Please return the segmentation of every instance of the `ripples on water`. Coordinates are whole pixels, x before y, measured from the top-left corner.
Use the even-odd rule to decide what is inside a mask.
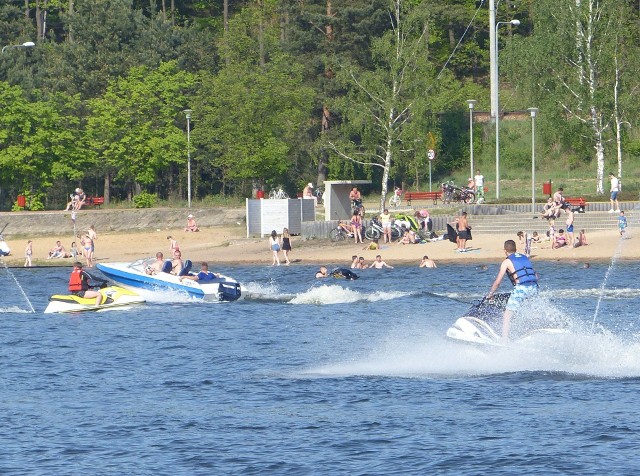
[[[608,265],[602,264],[584,270],[577,264],[537,263],[543,282],[543,295],[526,317],[550,316],[569,321],[571,333],[490,351],[454,343],[443,337],[448,326],[489,289],[498,267],[492,262],[486,271],[470,266],[444,265],[434,270],[400,267],[393,270],[363,270],[359,281],[314,280],[312,267],[234,267],[224,271],[243,282],[244,300],[229,304],[205,303],[176,294],[146,293],[147,304],[118,311],[78,315],[42,315],[49,294],[65,290],[68,269],[11,270],[36,311],[32,312],[6,270],[0,269],[1,364],[0,473],[37,475],[66,474],[603,474],[630,474],[637,469],[637,391],[640,368],[638,263],[622,263],[611,270],[605,289],[600,290]],[[591,327],[598,298],[602,298],[593,333]]]

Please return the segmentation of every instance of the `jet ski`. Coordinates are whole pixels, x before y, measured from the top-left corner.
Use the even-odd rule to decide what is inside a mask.
[[[330,272],[330,276],[331,276],[335,278],[349,280],[355,280],[359,278],[357,274],[346,268],[336,268]]]
[[[494,294],[491,298],[485,297],[474,305],[447,330],[446,337],[464,343],[491,346],[502,346],[506,343],[501,338],[502,326],[502,318],[510,293]],[[527,326],[512,326],[510,334],[511,340],[521,342],[533,339],[536,335],[567,333],[566,329],[554,322],[543,323],[536,321]]]
[[[71,294],[67,295],[54,295],[49,298],[49,304],[43,313],[59,313],[72,312],[95,311],[101,311],[106,309],[144,303],[146,301],[140,296],[134,292],[118,286],[109,286],[98,290],[102,295],[102,300],[100,305],[95,305],[96,298],[82,298],[76,295]]]

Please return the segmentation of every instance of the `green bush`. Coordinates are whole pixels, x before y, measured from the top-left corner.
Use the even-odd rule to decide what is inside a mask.
[[[26,205],[25,210],[38,211],[46,210],[43,201],[45,194],[43,193],[33,193],[26,191],[20,194],[26,196]],[[11,211],[22,211],[23,209],[18,206],[17,198],[12,207]]]
[[[146,192],[142,192],[137,195],[133,197],[133,200],[135,208],[151,208],[155,205],[158,198],[157,195]]]

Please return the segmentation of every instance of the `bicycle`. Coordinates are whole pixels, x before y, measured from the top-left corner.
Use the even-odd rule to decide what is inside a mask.
[[[332,229],[329,233],[329,237],[332,242],[338,242],[346,240],[348,238],[353,239],[354,235],[352,230],[348,230],[344,227],[339,225]]]
[[[380,222],[377,217],[373,217],[371,221],[369,226],[365,231],[364,235],[366,239],[371,240],[379,240],[384,234],[384,230]],[[401,233],[399,228],[395,226],[391,226],[391,240],[395,241],[401,237]]]
[[[279,189],[274,189],[270,191],[269,195],[269,199],[288,199],[289,197],[287,193],[282,189],[282,187],[277,188]]]
[[[389,198],[389,207],[392,207],[397,209],[400,205],[401,203],[401,196],[403,191],[398,187],[395,187],[393,195]]]

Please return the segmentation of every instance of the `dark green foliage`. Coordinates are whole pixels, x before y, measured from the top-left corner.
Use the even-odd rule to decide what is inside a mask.
[[[36,2],[30,1],[27,13],[24,0],[6,0],[0,3],[0,48],[32,40],[36,48],[8,48],[0,59],[0,209],[9,209],[19,191],[46,194],[41,203],[56,208],[77,185],[123,202],[143,191],[165,199],[186,197],[186,122],[182,109],[193,109],[191,137],[192,191],[199,200],[219,193],[249,196],[253,187],[260,184],[283,185],[294,194],[302,183],[333,179],[372,179],[379,190],[383,169],[349,162],[333,153],[329,144],[339,144],[352,152],[391,155],[387,184],[423,189],[428,179],[427,147],[437,150],[432,164],[434,181],[468,173],[469,141],[467,99],[478,99],[477,111],[489,110],[489,51],[487,2],[468,0],[402,0],[400,11],[408,43],[424,35],[414,49],[420,53],[408,63],[409,53],[394,57],[393,0],[229,0],[228,30],[223,19],[224,0],[74,0],[71,12],[68,0],[46,1],[46,25],[36,22]],[[591,97],[587,82],[580,84],[570,61],[576,61],[576,22],[569,9],[575,2],[502,0],[499,4],[497,21],[519,18],[521,26],[500,28],[500,105],[509,111],[540,107],[537,128],[539,167],[557,167],[568,173],[594,170],[594,129],[588,114],[591,100],[600,113],[606,167],[616,169],[613,95],[615,56],[620,66],[618,117],[621,125],[622,160],[640,161],[637,126],[640,104],[634,97],[640,72],[637,4],[622,0],[599,1],[601,23],[593,30],[598,64],[596,91]],[[524,118],[519,124],[503,123],[501,149],[505,177],[528,174],[530,125]],[[492,124],[476,123],[474,151],[488,178],[493,165],[494,137]],[[404,122],[386,137],[381,118],[390,113],[392,103]],[[400,77],[403,89],[396,95],[389,93]],[[640,167],[623,166],[627,174]],[[376,94],[369,98],[362,85]]]

